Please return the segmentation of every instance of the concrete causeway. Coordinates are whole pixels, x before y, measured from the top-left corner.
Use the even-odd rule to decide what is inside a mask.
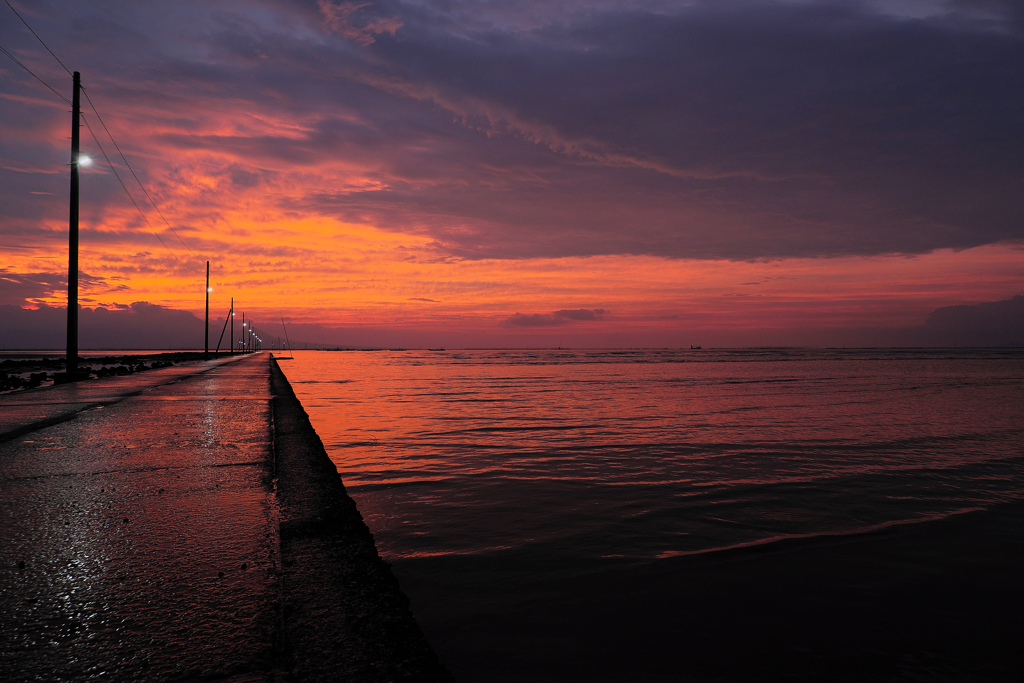
[[[0,395],[0,670],[7,681],[105,680],[118,681],[451,681],[425,641],[387,564],[378,557],[370,534],[283,375],[266,353],[156,369],[133,375]]]

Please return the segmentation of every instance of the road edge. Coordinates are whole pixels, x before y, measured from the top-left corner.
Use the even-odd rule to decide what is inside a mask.
[[[344,680],[353,683],[395,681],[399,680],[450,683],[455,680],[439,660],[417,624],[389,564],[380,558],[372,535],[352,499],[348,495],[335,466],[276,360],[270,357],[275,482],[279,507],[282,576],[282,653],[293,680],[310,681]]]

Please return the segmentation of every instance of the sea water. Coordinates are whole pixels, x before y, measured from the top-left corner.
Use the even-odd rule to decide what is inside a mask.
[[[629,680],[629,655],[617,670],[588,669],[578,663],[594,645],[579,641],[588,626],[568,619],[596,618],[570,586],[592,585],[594,591],[639,591],[634,604],[648,604],[638,577],[674,558],[692,558],[788,542],[854,536],[904,525],[932,524],[949,517],[1024,500],[1024,354],[1021,350],[557,350],[300,352],[281,365],[375,537],[379,551],[393,566],[429,639],[460,680],[569,680],[573,671],[589,671],[580,680]],[[672,667],[662,663],[651,669],[664,677]]]

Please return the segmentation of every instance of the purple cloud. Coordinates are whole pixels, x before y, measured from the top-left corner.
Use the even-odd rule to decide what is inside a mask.
[[[960,305],[938,308],[928,317],[924,329],[931,344],[938,344],[968,346],[1024,346],[1024,296],[1018,295],[1006,300],[969,305]]]
[[[603,309],[575,309],[573,310],[561,310],[548,314],[534,314],[526,315],[518,313],[504,321],[502,325],[516,327],[548,327],[568,324],[578,321],[591,321],[600,320],[607,311]]]
[[[171,309],[146,302],[136,302],[127,307],[117,307],[114,311],[106,307],[81,308],[79,315],[79,343],[81,349],[113,349],[136,348],[142,349],[203,348],[204,322],[189,312]],[[15,305],[0,305],[0,319],[5,320],[0,330],[0,344],[9,349],[62,349],[66,341],[66,308],[41,306],[37,309],[25,309]]]
[[[586,321],[599,320],[607,310],[603,309],[576,309],[574,310],[561,310],[554,312],[554,316],[576,321]]]
[[[294,2],[285,0],[176,7],[114,2],[102,6],[53,0],[30,17],[49,42],[74,58],[93,97],[106,111],[128,154],[158,195],[173,198],[176,174],[192,159],[223,185],[189,195],[195,224],[216,220],[220,203],[243,197],[271,198],[279,209],[430,236],[444,255],[470,259],[632,254],[719,259],[925,252],[1024,239],[1024,90],[1006,86],[1024,80],[1024,20],[1018,2],[935,2],[921,16],[907,16],[899,2],[665,1],[575,2]],[[53,138],[66,118],[66,107],[12,65],[8,90],[21,99],[0,99],[0,159],[0,191],[5,209],[0,236],[45,239],[41,224],[63,218],[64,206],[34,193],[66,194],[64,139]],[[99,170],[87,175],[86,223],[102,224],[105,207],[126,202],[114,177]],[[10,22],[0,23],[0,41],[30,59],[43,77],[67,88],[66,75]],[[359,187],[332,180],[334,172],[360,177]]]

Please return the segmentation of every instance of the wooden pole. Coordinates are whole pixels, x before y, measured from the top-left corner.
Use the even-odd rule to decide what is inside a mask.
[[[67,313],[66,366],[67,379],[72,380],[78,372],[78,334],[79,312],[78,308],[79,248],[79,174],[80,152],[80,72],[73,73],[72,133],[69,228],[68,290]]]
[[[229,321],[227,318],[231,317],[232,313],[233,312],[229,311],[223,327],[222,328],[222,332],[218,340],[218,343],[215,350],[215,356],[219,357],[219,351]]]
[[[205,294],[206,304],[205,323],[204,346],[204,360],[209,360],[209,297],[210,289],[209,280],[210,262],[206,261],[206,285]]]

